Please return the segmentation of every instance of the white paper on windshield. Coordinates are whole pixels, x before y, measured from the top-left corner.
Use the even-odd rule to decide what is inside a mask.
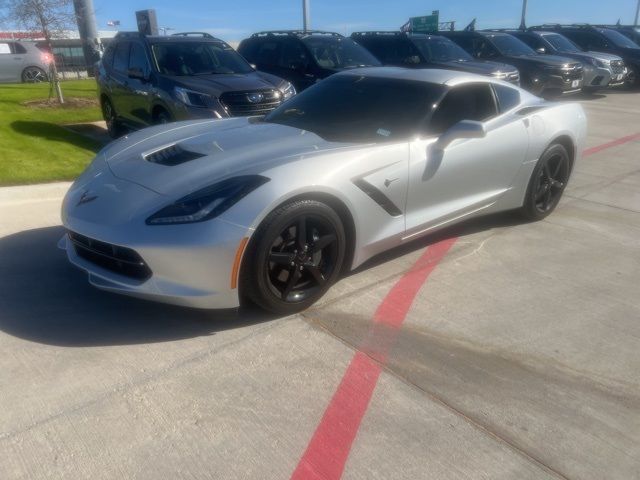
[[[5,43],[0,43],[0,54],[7,54],[11,53],[10,51],[9,44]]]

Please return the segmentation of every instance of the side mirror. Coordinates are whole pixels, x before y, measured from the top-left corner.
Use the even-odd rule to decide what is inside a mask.
[[[544,47],[540,47],[535,50],[538,54],[546,54],[546,48]]]
[[[128,69],[128,77],[132,79],[136,79],[141,81],[144,82],[148,81],[148,78],[140,68],[132,68]]]
[[[451,127],[443,133],[440,136],[435,143],[434,147],[440,150],[444,150],[448,146],[455,140],[460,139],[485,138],[486,132],[484,125],[481,122],[469,120],[462,120]]]

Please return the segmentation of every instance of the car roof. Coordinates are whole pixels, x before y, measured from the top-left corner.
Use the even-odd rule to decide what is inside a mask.
[[[442,69],[410,69],[399,67],[365,67],[339,72],[333,76],[343,76],[347,75],[406,80],[438,84],[448,86],[453,86],[467,82],[498,83],[489,77],[464,72]]]
[[[359,32],[353,32],[351,36],[354,38],[366,37],[385,38],[427,38],[429,39],[434,38],[439,39],[446,38],[441,35],[437,34],[425,33],[411,32],[393,31],[363,31]]]

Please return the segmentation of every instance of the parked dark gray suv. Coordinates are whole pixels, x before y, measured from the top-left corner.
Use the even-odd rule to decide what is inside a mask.
[[[100,102],[109,133],[114,137],[120,136],[126,128],[137,129],[149,125],[193,118],[223,118],[233,116],[261,115],[269,112],[296,93],[291,83],[273,75],[257,71],[228,44],[207,34],[162,36],[144,36],[136,32],[118,34],[110,44],[98,65],[96,77]]]

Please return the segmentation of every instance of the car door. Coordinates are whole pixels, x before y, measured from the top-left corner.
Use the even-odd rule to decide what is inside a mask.
[[[511,185],[525,159],[528,143],[527,129],[523,121],[500,113],[493,89],[489,83],[459,85],[451,89],[437,106],[425,131],[425,138],[413,141],[410,146],[409,186],[407,203],[406,238],[410,238],[446,223],[473,214],[491,206]],[[455,140],[442,151],[433,147],[437,136],[463,119],[483,122],[486,133],[485,138],[463,139]],[[520,95],[516,89],[508,89]]]
[[[122,41],[115,46],[112,68],[110,72],[109,86],[111,91],[111,102],[118,116],[126,121],[130,120],[129,103],[128,78],[128,73],[130,41]]]
[[[145,79],[128,77],[124,81],[125,100],[128,106],[122,113],[127,116],[127,121],[131,123],[138,128],[152,123],[151,110],[152,94],[152,86],[149,81],[150,77],[150,66],[144,45],[140,42],[136,41],[131,41],[128,66],[128,71],[135,72],[140,72]]]
[[[22,61],[21,55],[15,55],[10,43],[8,42],[0,42],[0,81],[9,82],[21,81]]]

